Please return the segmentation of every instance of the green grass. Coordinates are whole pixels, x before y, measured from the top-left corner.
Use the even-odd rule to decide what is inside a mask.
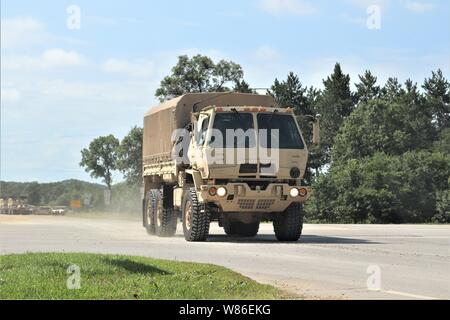
[[[286,298],[282,292],[274,287],[260,284],[226,268],[207,264],[187,263],[128,256],[75,253],[31,253],[16,255],[0,255],[0,299],[275,299]],[[72,263],[80,267],[80,289],[68,290],[66,284],[68,276],[67,269]]]

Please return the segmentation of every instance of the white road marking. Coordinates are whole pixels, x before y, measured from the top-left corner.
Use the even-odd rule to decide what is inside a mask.
[[[396,291],[390,290],[380,290],[383,292],[395,295],[398,295],[411,298],[426,300],[439,300],[439,298],[427,296],[419,295],[403,292]]]

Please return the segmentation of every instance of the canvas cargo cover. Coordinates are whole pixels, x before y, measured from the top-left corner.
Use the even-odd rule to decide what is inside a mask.
[[[279,107],[271,96],[265,95],[234,93],[193,93],[191,94],[186,94],[177,98],[167,101],[156,107],[151,108],[144,116],[143,151],[143,158],[146,159],[156,156],[166,156],[170,155],[172,146],[171,139],[172,132],[176,129],[182,129],[190,122],[194,104],[197,111],[209,106],[250,106],[273,107]]]

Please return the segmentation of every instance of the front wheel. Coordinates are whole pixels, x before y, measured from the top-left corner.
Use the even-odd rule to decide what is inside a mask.
[[[182,210],[183,230],[185,239],[188,241],[193,242],[205,241],[207,239],[209,232],[210,220],[209,213],[205,204],[198,201],[197,194],[195,188],[191,188],[187,190],[184,196]]]
[[[273,221],[274,230],[276,237],[279,241],[298,241],[301,235],[303,226],[303,215],[302,208],[301,204],[293,203],[282,213]]]

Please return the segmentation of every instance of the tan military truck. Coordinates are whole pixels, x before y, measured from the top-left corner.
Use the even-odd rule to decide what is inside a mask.
[[[306,168],[308,157],[308,150],[293,112],[291,108],[280,108],[272,97],[267,95],[245,94],[227,92],[189,94],[167,101],[149,110],[144,117],[143,152],[143,178],[144,182],[143,223],[149,234],[161,236],[173,236],[176,232],[178,217],[182,221],[184,236],[187,241],[203,241],[207,239],[211,221],[217,221],[227,234],[247,237],[256,236],[261,221],[272,221],[276,238],[281,241],[297,241],[301,235],[303,223],[302,205],[309,197],[311,189],[301,184]],[[314,143],[318,143],[318,121],[313,121]]]

